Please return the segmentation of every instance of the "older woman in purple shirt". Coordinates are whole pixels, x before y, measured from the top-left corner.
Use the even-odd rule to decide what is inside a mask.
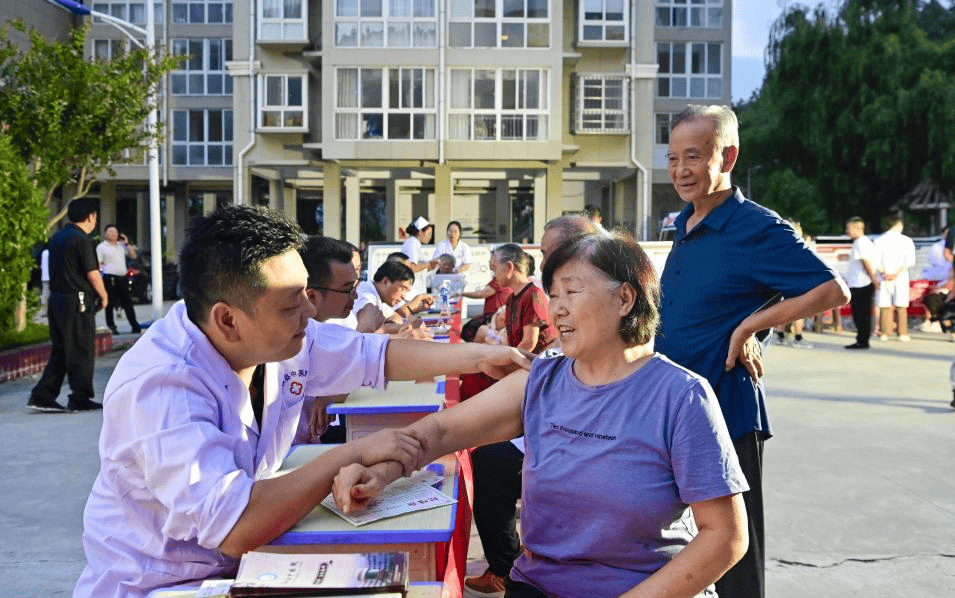
[[[558,331],[563,354],[534,360],[530,373],[513,375],[456,407],[425,418],[406,429],[422,441],[421,464],[457,449],[525,435],[521,525],[525,551],[512,568],[505,596],[586,598],[714,595],[711,585],[746,551],[745,509],[740,495],[747,487],[714,395],[706,380],[652,352],[650,345],[658,319],[659,287],[649,259],[632,240],[619,236],[589,235],[563,243],[546,262],[542,279],[550,297],[549,314]],[[333,492],[344,510],[360,509],[401,471],[397,464],[386,463],[368,468],[353,465],[340,470]]]

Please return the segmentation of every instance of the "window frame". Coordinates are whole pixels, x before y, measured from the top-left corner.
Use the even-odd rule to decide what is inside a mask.
[[[372,48],[406,48],[413,49],[422,48],[431,49],[436,48],[439,33],[438,14],[438,3],[445,0],[407,0],[408,15],[391,14],[397,0],[380,0],[380,14],[361,15],[365,3],[360,0],[352,0],[352,4],[345,4],[346,0],[334,0],[333,33],[335,48],[349,49]],[[407,45],[390,45],[392,26],[408,26]],[[364,31],[366,27],[380,26],[381,45],[364,43]],[[341,44],[340,28],[353,25],[354,44]],[[430,39],[425,43],[417,43],[418,27],[430,28]],[[430,10],[430,15],[416,16],[419,6]],[[340,14],[343,8],[352,9],[355,14]],[[370,9],[374,7],[373,3],[367,3]],[[430,6],[424,6],[428,2]]]
[[[656,0],[654,16],[655,26],[673,28],[710,29],[717,30],[723,28],[725,22],[724,17],[725,0]],[[701,20],[694,24],[694,13],[701,15]],[[714,24],[714,15],[718,15],[718,23]],[[676,17],[682,12],[682,19]],[[667,15],[662,20],[661,15]],[[667,21],[661,24],[661,20]],[[677,22],[681,19],[682,23]]]
[[[722,100],[725,93],[724,70],[724,43],[715,41],[692,41],[688,42],[657,42],[657,58],[658,68],[656,82],[655,97],[663,99]],[[704,59],[701,72],[694,72],[695,46],[702,46]],[[684,59],[681,71],[677,71],[677,62],[674,48],[681,48]],[[711,82],[719,81],[719,94],[710,94]],[[699,83],[703,85],[703,95],[694,95],[693,86]],[[714,47],[719,49],[719,59],[713,61],[711,54]],[[713,62],[718,66],[718,72],[711,72]],[[665,54],[668,62],[665,66],[660,62]],[[684,89],[682,94],[674,93],[679,86]]]
[[[256,114],[257,130],[264,132],[307,132],[309,124],[309,75],[307,70],[295,71],[271,72],[260,73],[257,78],[258,94],[258,104]],[[282,92],[285,99],[283,104],[267,104],[268,98],[268,79],[278,77],[283,78]],[[288,104],[289,85],[288,81],[293,78],[301,80],[301,104]],[[279,112],[281,125],[266,125],[265,112]],[[284,124],[290,114],[301,111],[301,124],[296,126],[288,126]]]
[[[576,75],[574,111],[574,134],[629,134],[631,130],[631,108],[630,103],[631,85],[630,76],[618,74],[607,74],[589,73]],[[607,103],[612,100],[607,97],[608,82],[616,82],[620,83],[619,109],[608,108]],[[588,95],[588,83],[600,82],[600,97]],[[602,124],[598,126],[587,125],[586,115],[601,115]],[[610,115],[620,115],[623,120],[623,127],[608,126]],[[599,100],[602,105],[598,108],[587,108],[587,100]]]
[[[453,68],[449,69],[448,101],[447,105],[448,131],[448,139],[452,141],[493,142],[545,142],[550,140],[551,99],[550,86],[550,69],[544,68]],[[519,103],[522,98],[527,99],[527,80],[521,81],[521,74],[536,72],[538,89],[537,100],[538,108],[518,107],[505,109],[504,76],[508,72],[515,73],[514,82],[515,104]],[[493,108],[478,107],[474,98],[481,97],[486,98],[487,94],[477,88],[478,84],[475,73],[494,73],[494,89],[493,98],[494,104]],[[469,73],[468,107],[454,107],[454,72]],[[516,122],[515,118],[520,118],[522,122],[520,138],[501,134],[507,129],[506,119]],[[492,124],[494,131],[493,137],[487,135],[481,136],[476,135],[481,125],[487,132],[488,124]],[[536,124],[538,135],[531,137],[527,133],[532,118]],[[456,136],[455,130],[463,124],[467,125],[467,137]]]
[[[542,0],[546,13],[546,17],[527,17],[532,0],[522,0],[524,16],[516,17],[505,16],[506,4],[509,0],[483,0],[486,6],[489,2],[494,11],[492,16],[476,16],[478,0],[459,0],[467,4],[468,14],[455,14],[458,8],[452,0],[447,17],[447,44],[449,48],[525,50],[547,50],[551,48],[551,39],[553,32],[553,0]],[[478,26],[486,27],[493,24],[495,45],[476,45]],[[510,38],[511,33],[504,32],[506,28],[513,30],[518,25],[521,29],[522,44],[518,45],[505,44]],[[461,29],[465,24],[468,28],[468,44],[454,43],[455,29]],[[542,28],[542,33],[535,35],[532,39],[543,39],[547,42],[542,45],[529,43],[532,38],[530,30],[533,25]],[[504,38],[505,33],[509,38]]]
[[[145,7],[148,0],[100,0],[91,5],[91,10],[111,15],[139,26],[145,27],[146,23],[146,18]],[[163,24],[164,12],[162,4],[157,3],[154,7],[154,21],[157,26]],[[133,6],[138,6],[142,11],[142,17],[138,20],[133,20]],[[104,23],[105,21],[98,17],[94,17],[94,23]],[[120,11],[116,7],[123,7],[122,15],[118,14]]]
[[[284,16],[290,0],[259,0],[257,10],[258,23],[257,28],[257,39],[261,42],[280,42],[285,41],[304,42],[308,41],[308,4],[307,0],[298,0],[299,17],[290,17]],[[274,2],[284,15],[279,17],[265,16],[266,5],[268,1]],[[265,35],[269,28],[277,28],[279,35]]]
[[[232,60],[232,49],[233,43],[231,38],[170,38],[170,55],[176,57],[180,56],[184,57],[181,67],[169,72],[169,81],[170,95],[177,96],[231,96],[233,92],[233,80],[226,67],[226,63]],[[193,68],[195,59],[191,52],[194,42],[201,42],[200,68]],[[213,46],[219,46],[220,63],[219,68],[211,68]],[[209,82],[215,77],[220,77],[220,93],[209,93]],[[184,77],[186,92],[176,92],[176,81]],[[193,83],[196,79],[202,81],[202,92],[193,92]],[[185,44],[187,52],[183,53],[176,48],[180,44]]]
[[[334,103],[334,141],[352,142],[356,141],[387,142],[434,142],[437,138],[438,111],[437,68],[426,66],[408,66],[377,67],[341,66],[335,68]],[[365,105],[363,73],[379,72],[380,89],[379,94],[379,105]],[[406,74],[411,76],[411,85],[416,85],[415,76],[420,76],[420,105],[402,105],[407,97],[405,92]],[[342,106],[346,91],[342,87],[343,71],[355,71],[354,81],[356,87],[352,105]],[[408,137],[391,137],[393,117],[407,117]],[[377,114],[381,115],[379,136],[367,136],[371,122],[365,118]],[[393,76],[397,72],[398,95],[399,106],[393,106],[392,90]],[[424,131],[430,130],[430,136],[426,133],[419,137],[415,136],[416,122],[419,118]],[[411,93],[417,95],[413,87]]]
[[[213,167],[232,168],[233,164],[234,126],[234,114],[232,109],[181,109],[172,111],[172,124],[170,137],[172,157],[172,165],[178,167]],[[202,113],[203,121],[202,139],[198,140],[193,139],[194,131],[192,130],[193,114]],[[218,112],[221,120],[219,124],[221,135],[221,139],[214,141],[209,140],[212,124],[211,115]],[[209,164],[210,148],[220,147],[222,158],[222,164]],[[203,163],[192,163],[194,149],[203,148]],[[179,118],[185,114],[185,139],[180,137],[181,129],[179,125]],[[177,151],[185,147],[185,163],[177,162]]]
[[[232,25],[234,18],[233,2],[230,0],[190,0],[187,2],[173,1],[170,8],[170,17],[171,23],[176,25],[187,24]],[[214,21],[210,20],[210,10],[217,7],[221,10],[222,20],[218,20]],[[202,8],[202,20],[194,20],[195,10],[201,6]],[[177,13],[181,12],[185,17],[177,19]]]
[[[630,0],[622,0],[623,9],[622,18],[618,20],[606,19],[608,13],[607,4],[612,0],[599,0],[602,4],[602,12],[603,18],[597,19],[587,19],[588,0],[578,0],[578,17],[577,40],[578,45],[587,46],[621,46],[629,44],[631,34],[630,19],[631,4]],[[622,39],[607,39],[607,27],[622,27],[623,33]],[[589,39],[585,37],[586,28],[600,27],[602,31],[601,37],[597,39]]]

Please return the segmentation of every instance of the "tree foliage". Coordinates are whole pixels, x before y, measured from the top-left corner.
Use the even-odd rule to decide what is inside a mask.
[[[150,108],[150,89],[177,63],[171,58],[153,59],[146,49],[131,50],[109,60],[88,60],[83,56],[87,27],[74,29],[66,42],[48,42],[35,30],[29,30],[30,48],[22,49],[8,39],[6,27],[0,30],[0,118],[12,143],[24,161],[37,187],[43,191],[46,210],[54,212],[47,222],[50,227],[63,217],[68,200],[86,195],[95,179],[103,173],[115,174],[110,165],[128,162],[139,154],[144,146],[161,132],[147,130],[144,124]],[[26,28],[21,20],[8,24],[26,34]]]
[[[33,183],[23,160],[5,132],[0,132],[0,330],[8,328],[13,322],[16,309],[21,304],[34,262],[29,250],[36,244],[44,240],[48,213],[44,205],[43,195]]]
[[[897,201],[923,179],[932,178],[944,189],[955,189],[955,30],[950,27],[955,20],[952,8],[913,0],[848,0],[835,15],[822,9],[792,8],[775,23],[767,52],[767,75],[758,98],[739,108],[742,153],[737,172],[753,172],[753,195],[763,203],[782,210],[793,209],[792,198],[806,191],[802,212],[815,211],[821,228],[810,232],[840,231],[847,216],[860,215],[873,225],[879,223]]]

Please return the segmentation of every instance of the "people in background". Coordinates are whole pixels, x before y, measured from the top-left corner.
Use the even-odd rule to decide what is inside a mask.
[[[460,222],[456,221],[450,221],[447,227],[447,239],[438,243],[434,252],[434,258],[439,258],[444,254],[451,254],[456,259],[456,265],[453,273],[462,273],[470,269],[472,261],[470,248],[468,244],[461,240],[462,228]]]
[[[595,205],[591,204],[584,207],[584,212],[591,222],[595,229],[602,232],[606,232],[602,224],[602,216],[600,208]]]
[[[110,223],[105,227],[103,235],[104,240],[96,246],[96,252],[111,307],[105,311],[105,315],[107,326],[113,334],[118,334],[114,319],[114,309],[122,307],[133,334],[138,334],[142,331],[136,317],[129,291],[129,284],[127,278],[127,257],[134,259],[138,256],[135,246],[129,242],[125,234],[120,233],[116,225]]]
[[[71,200],[67,209],[68,224],[52,237],[50,251],[50,297],[48,303],[48,318],[51,342],[51,354],[40,379],[32,390],[27,404],[30,409],[41,412],[88,411],[102,408],[101,404],[92,400],[94,395],[93,380],[95,349],[95,312],[110,305],[101,275],[94,246],[89,234],[96,228],[97,210],[95,201],[89,197]],[[67,408],[56,402],[65,376],[69,380],[70,392]]]
[[[426,293],[426,271],[436,268],[438,264],[437,260],[426,255],[423,245],[431,242],[433,236],[434,226],[425,218],[420,216],[407,226],[408,239],[403,243],[401,251],[408,256],[408,265],[415,274],[413,289],[415,295]]]
[[[915,265],[915,249],[913,240],[902,233],[903,222],[900,216],[891,216],[886,220],[887,230],[874,241],[877,269],[881,279],[877,293],[877,301],[881,317],[881,331],[880,340],[885,341],[894,333],[899,341],[904,342],[910,341],[907,324],[907,309],[909,305],[910,283],[908,269]]]

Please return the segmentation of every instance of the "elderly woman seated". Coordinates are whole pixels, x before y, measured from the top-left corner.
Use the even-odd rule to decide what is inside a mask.
[[[546,262],[542,280],[550,298],[549,315],[558,332],[563,354],[535,359],[530,372],[516,373],[464,403],[420,420],[407,429],[422,441],[421,464],[458,449],[525,436],[521,521],[524,550],[511,571],[505,597],[683,596],[714,595],[711,585],[740,558],[748,547],[742,493],[747,487],[713,392],[704,379],[653,353],[649,347],[658,319],[659,287],[650,261],[636,243],[620,236],[589,235],[563,243]],[[397,464],[387,463],[367,468],[355,464],[339,471],[333,494],[343,510],[359,510],[402,472]]]

